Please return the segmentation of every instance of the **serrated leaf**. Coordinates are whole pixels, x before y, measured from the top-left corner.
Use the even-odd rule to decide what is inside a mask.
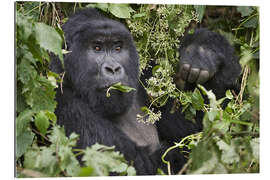
[[[119,18],[130,18],[130,12],[131,12],[135,11],[128,5],[130,4],[110,4],[108,10],[111,13],[115,16]]]
[[[192,94],[191,98],[192,102],[192,106],[197,110],[201,110],[204,106],[204,100],[199,90],[196,88]]]
[[[249,28],[256,28],[258,25],[258,18],[257,17],[253,17],[247,21],[243,24],[244,27]]]
[[[23,16],[20,12],[16,11],[16,22],[17,30],[16,28],[17,32],[17,39],[25,41],[28,40],[28,39],[33,32],[33,24],[31,22],[29,17],[27,16]]]
[[[25,111],[21,112],[17,118],[16,119],[16,136],[19,136],[26,131],[27,127],[29,127],[29,124],[32,119],[33,115],[34,115],[34,111],[27,109]]]
[[[217,116],[218,115],[218,111],[214,110],[210,111],[205,114],[207,115],[209,120],[213,122]]]
[[[49,80],[39,75],[35,81],[33,80],[28,83],[25,87],[28,91],[25,95],[27,104],[35,111],[37,112],[43,110],[47,110],[53,112],[55,112],[54,111],[56,107],[56,102],[54,98],[56,93],[54,90],[55,87],[53,86]]]
[[[194,5],[194,7],[198,16],[199,21],[201,22],[204,15],[205,10],[206,6],[204,5]]]
[[[243,17],[251,15],[251,13],[255,10],[251,7],[249,6],[238,6],[237,9],[237,11],[241,13],[241,17]]]
[[[35,117],[35,125],[40,132],[44,135],[46,134],[47,130],[48,129],[50,124],[49,119],[46,114],[45,111],[41,111],[37,113]]]
[[[62,39],[55,29],[43,23],[36,23],[35,26],[36,38],[39,45],[46,50],[47,50],[59,56],[59,57],[63,64],[62,44]]]
[[[21,87],[17,86],[19,85],[17,83],[16,96],[16,112],[19,113],[23,112],[27,107],[27,104],[25,103],[25,99],[23,95],[22,96],[22,91]]]
[[[52,143],[55,144],[63,145],[67,145],[69,141],[68,140],[68,139],[65,134],[65,131],[63,127],[56,126],[55,125],[52,129],[51,135],[49,135],[49,138]]]
[[[130,166],[127,168],[127,175],[130,176],[135,176],[136,174],[136,169],[134,167]]]
[[[111,171],[114,172],[121,173],[127,171],[128,165],[125,163],[121,163],[117,166],[112,168]]]
[[[255,160],[259,162],[260,152],[259,146],[260,148],[259,144],[260,146],[259,139],[260,138],[254,138],[250,141],[250,145],[252,150],[252,154],[255,159]]]
[[[212,158],[213,154],[209,151],[209,146],[211,146],[206,143],[208,142],[200,141],[196,147],[192,149],[191,155],[192,161],[192,171],[194,171],[198,169],[203,166],[204,162],[206,162]]]
[[[30,53],[26,53],[22,59],[20,63],[17,68],[18,72],[17,71],[18,79],[19,80],[24,84],[28,83],[30,81],[34,78],[36,77],[37,73],[33,66],[31,64],[31,60],[29,59],[33,58],[31,54]]]
[[[16,159],[18,159],[20,157],[25,153],[32,143],[33,141],[34,135],[31,131],[27,130],[23,132],[18,136],[16,136]]]
[[[95,8],[97,8],[105,12],[107,12],[109,7],[109,4],[107,3],[96,3],[95,6]]]
[[[93,174],[99,176],[109,175],[109,172],[111,172],[126,173],[128,165],[127,165],[123,155],[118,152],[114,152],[114,147],[110,147],[98,144],[96,144],[85,150],[85,154],[82,159],[85,163],[85,165],[93,168],[94,170]]]
[[[72,148],[70,147],[61,145],[60,147],[59,145],[59,155],[61,162],[60,167],[62,171],[66,170],[67,174],[67,175],[72,176],[78,176],[80,172],[80,168],[78,160],[76,158],[72,152]]]
[[[143,13],[136,14],[131,17],[135,18],[138,18],[146,16],[146,13],[145,12],[141,12]]]
[[[240,161],[240,159],[239,154],[236,153],[234,144],[229,145],[222,140],[221,140],[216,143],[221,151],[222,151],[221,160],[225,163],[229,164],[232,163],[236,163]]]
[[[57,120],[57,118],[55,114],[54,113],[49,111],[45,111],[46,115],[50,121],[51,120],[53,123],[53,125],[55,125]]]
[[[25,168],[37,170],[47,175],[48,176],[55,176],[60,173],[60,169],[58,165],[58,159],[54,156],[55,152],[52,148],[48,147],[42,147],[41,149],[35,148],[37,149],[32,149],[25,154],[25,159],[24,164]]]
[[[204,88],[203,86],[198,84],[198,86],[202,91],[205,95],[207,95],[208,98],[210,102],[210,107],[214,109],[217,109],[218,103],[216,99],[216,97],[214,93],[213,94],[212,90],[209,90],[209,91]]]

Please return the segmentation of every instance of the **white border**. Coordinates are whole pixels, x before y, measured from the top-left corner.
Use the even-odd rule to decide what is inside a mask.
[[[215,5],[233,5],[237,6],[241,5],[256,6],[260,6],[260,20],[261,26],[260,41],[260,89],[261,87],[260,95],[261,99],[260,116],[261,117],[260,126],[261,130],[260,135],[260,151],[261,149],[260,157],[261,161],[260,166],[261,169],[259,174],[208,175],[197,175],[175,176],[170,177],[170,179],[198,179],[207,179],[207,180],[220,178],[247,179],[253,179],[261,178],[266,179],[267,175],[270,175],[269,166],[269,142],[270,144],[269,134],[270,130],[268,109],[270,100],[270,91],[269,86],[270,82],[269,77],[270,57],[269,53],[270,41],[269,36],[270,30],[269,15],[270,11],[269,0],[146,0],[142,1],[136,0],[94,0],[77,0],[77,2],[100,2],[123,3],[147,3],[159,4],[163,3],[178,4],[192,4]],[[0,69],[1,75],[1,91],[0,96],[1,102],[1,106],[0,110],[1,114],[1,128],[0,133],[1,141],[1,146],[0,177],[4,179],[14,179],[14,2],[16,1],[5,0],[1,2],[1,34],[2,40],[0,44],[1,54],[1,71]],[[135,177],[98,177],[86,178],[89,179],[127,179],[142,178],[142,176],[137,176]],[[145,176],[148,178],[163,179],[169,177],[157,176]],[[74,2],[74,0],[60,0],[60,2]],[[87,179],[85,178],[71,178],[74,179]],[[41,178],[43,179],[53,179],[55,178]]]

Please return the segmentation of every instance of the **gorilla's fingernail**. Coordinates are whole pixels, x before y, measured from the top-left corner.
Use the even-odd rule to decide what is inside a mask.
[[[209,81],[209,72],[205,70],[204,70],[200,71],[200,72],[199,76],[197,80],[197,84],[202,84],[206,82],[208,79]]]
[[[188,82],[190,83],[194,83],[197,79],[199,75],[200,71],[200,69],[196,68],[191,68],[190,73],[189,71]]]
[[[182,64],[180,68],[180,71],[181,77],[183,80],[187,80],[190,68],[190,64]]]

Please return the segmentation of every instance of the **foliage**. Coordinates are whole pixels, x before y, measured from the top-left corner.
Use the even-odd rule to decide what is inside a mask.
[[[115,172],[121,175],[136,175],[136,171],[133,167],[128,165],[122,154],[114,151],[114,147],[107,147],[102,145],[96,144],[84,150],[78,150],[74,149],[79,136],[73,133],[67,138],[65,134],[64,128],[56,125],[57,118],[54,113],[56,107],[55,96],[55,89],[61,80],[60,76],[48,70],[48,65],[50,61],[49,52],[59,56],[63,64],[62,44],[63,37],[60,36],[63,34],[58,28],[57,30],[43,23],[35,22],[31,16],[23,15],[21,7],[16,12],[16,83],[17,87],[16,108],[16,163],[17,177],[47,177],[70,176],[86,176],[107,175],[111,172]],[[133,90],[124,86],[118,85],[117,88],[123,91]],[[77,156],[82,156],[83,164],[78,163]]]
[[[166,161],[166,156],[169,151],[176,148],[182,151],[187,148],[188,162],[178,174],[225,173],[240,173],[259,172],[259,9],[255,7],[214,7],[208,6],[123,4],[97,3],[62,3],[16,2],[16,131],[16,161],[17,177],[76,176],[87,176],[108,175],[113,172],[122,175],[136,175],[135,169],[127,163],[122,154],[115,152],[113,147],[96,144],[83,150],[74,148],[79,136],[73,133],[68,138],[65,134],[64,128],[56,125],[57,119],[54,113],[56,105],[55,98],[55,89],[61,82],[61,77],[47,69],[50,61],[49,53],[53,53],[63,60],[62,50],[63,36],[60,25],[67,20],[67,9],[72,12],[78,7],[92,6],[99,9],[108,15],[125,23],[129,28],[134,38],[140,57],[140,70],[141,76],[152,66],[152,76],[144,82],[141,82],[148,94],[151,102],[149,106],[141,108],[145,115],[137,115],[138,122],[154,123],[160,119],[162,115],[158,108],[165,105],[169,98],[174,98],[176,106],[171,112],[178,110],[177,106],[181,105],[187,119],[192,120],[199,110],[205,112],[203,123],[204,127],[202,132],[185,137],[165,152],[162,157],[163,162],[168,165],[168,172],[170,172],[170,162]],[[192,92],[182,92],[176,88],[173,79],[179,56],[177,50],[180,38],[192,28],[191,24],[197,23],[202,26],[206,24],[209,29],[217,31],[226,37],[236,49],[243,70],[241,84],[241,89],[239,95],[227,90],[225,97],[217,100],[214,94],[200,86]],[[116,89],[126,91],[133,90],[126,86],[120,85],[107,90]],[[220,8],[222,13],[217,17],[211,14],[219,13]],[[209,103],[204,102],[204,96],[208,97]],[[77,156],[81,157],[82,163],[77,160]],[[158,174],[165,174],[159,170]]]

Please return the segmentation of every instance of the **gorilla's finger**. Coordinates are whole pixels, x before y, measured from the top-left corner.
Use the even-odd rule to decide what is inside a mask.
[[[183,80],[187,80],[191,65],[189,64],[182,64],[180,68],[180,75]]]
[[[210,78],[209,73],[209,72],[205,70],[201,70],[198,78],[196,83],[198,84],[202,84],[206,82],[208,79],[209,81],[209,76]]]
[[[185,80],[184,80],[180,77],[178,78],[177,78],[175,82],[177,86],[180,90],[184,90],[185,86],[185,82],[186,84]]]
[[[198,78],[200,71],[200,69],[196,68],[191,68],[190,73],[189,71],[188,82],[190,83],[194,83]]]

